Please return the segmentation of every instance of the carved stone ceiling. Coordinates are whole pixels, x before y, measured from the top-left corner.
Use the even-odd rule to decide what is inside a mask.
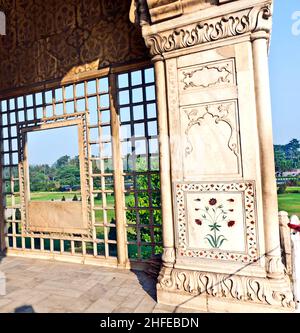
[[[148,53],[138,28],[131,24],[128,13],[130,8],[131,0],[4,0],[0,0],[0,10],[5,12],[7,19],[7,36],[0,36],[0,90],[19,87],[48,80],[64,78],[82,72],[101,68],[112,64],[123,63],[148,57]]]

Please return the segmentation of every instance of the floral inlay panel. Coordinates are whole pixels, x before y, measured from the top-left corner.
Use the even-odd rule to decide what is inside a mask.
[[[255,183],[251,181],[247,182],[225,183],[178,183],[175,188],[176,194],[177,232],[178,241],[177,248],[179,256],[225,260],[248,262],[256,262],[259,256],[257,236],[257,216],[255,202]]]

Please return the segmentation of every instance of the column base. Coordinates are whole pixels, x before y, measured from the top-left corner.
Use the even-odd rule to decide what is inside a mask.
[[[295,312],[295,303],[289,280],[287,276],[280,280],[274,280],[266,278],[258,278],[254,277],[220,274],[178,269],[172,269],[163,267],[160,273],[157,286],[157,298],[159,303],[202,311],[211,312],[231,312],[235,313],[254,312]]]

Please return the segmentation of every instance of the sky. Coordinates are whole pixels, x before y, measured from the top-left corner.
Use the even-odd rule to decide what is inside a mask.
[[[28,139],[28,157],[29,165],[35,165],[46,164],[51,165],[55,162],[61,157],[65,155],[72,157],[79,155],[78,150],[78,134],[76,126],[71,126],[67,127],[51,129],[33,132],[29,132],[27,137]]]
[[[272,103],[273,123],[274,144],[287,144],[291,139],[295,138],[300,139],[300,0],[275,0],[272,37],[271,41],[270,56],[270,76]]]

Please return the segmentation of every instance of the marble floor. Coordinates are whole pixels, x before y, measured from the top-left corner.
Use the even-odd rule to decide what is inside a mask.
[[[4,274],[6,282],[6,296],[0,296],[0,313],[120,313],[151,313],[194,312],[189,309],[177,308],[156,303],[155,280],[143,272],[124,270],[94,266],[12,257],[6,257],[1,260],[0,271]]]

